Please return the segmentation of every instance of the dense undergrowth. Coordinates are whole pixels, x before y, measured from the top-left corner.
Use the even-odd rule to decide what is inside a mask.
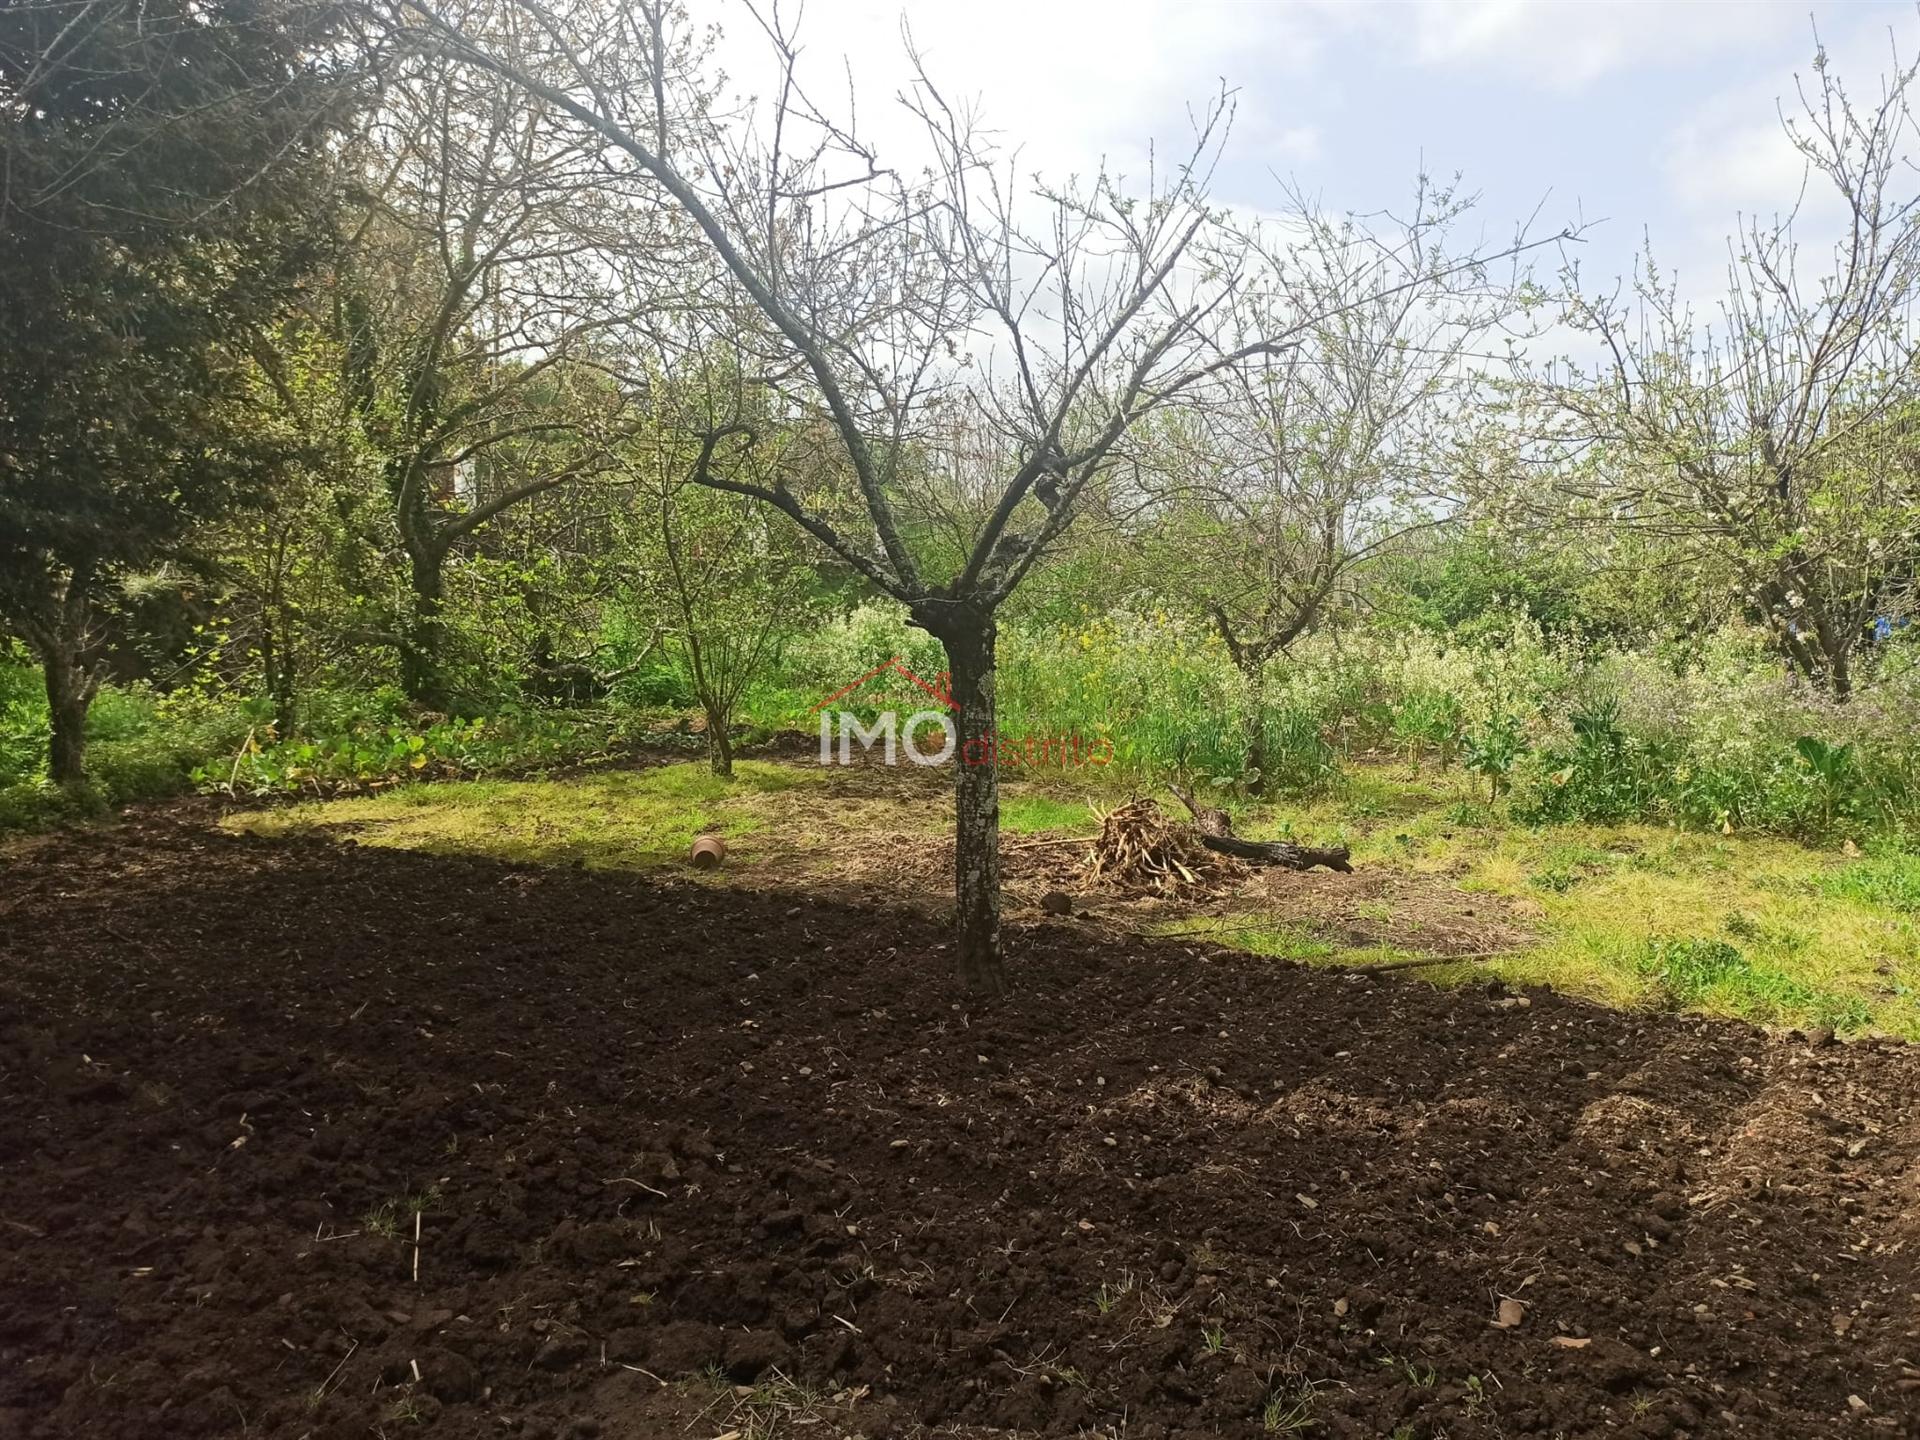
[[[1471,775],[1502,818],[1526,824],[1639,821],[1704,830],[1759,832],[1816,841],[1907,845],[1920,827],[1920,670],[1901,652],[1883,656],[1877,679],[1844,705],[1785,675],[1757,634],[1730,629],[1687,651],[1580,646],[1517,616],[1464,642],[1423,630],[1330,632],[1305,642],[1254,685],[1236,670],[1211,630],[1162,614],[1086,617],[1077,625],[1011,626],[1002,634],[999,703],[1003,737],[1083,741],[1041,767],[1093,769],[1109,787],[1182,777],[1224,796],[1304,797],[1338,790],[1356,758],[1391,756],[1414,768]],[[335,795],[375,790],[414,779],[533,773],[676,743],[698,726],[672,665],[662,661],[589,706],[496,697],[461,716],[421,714],[388,688],[307,696],[293,733],[281,733],[260,703],[145,686],[105,686],[90,718],[93,790],[75,797],[42,783],[45,712],[36,674],[23,664],[0,665],[0,825],[25,825],[63,813],[198,788],[242,797]],[[895,657],[936,687],[943,666],[937,645],[889,607],[867,606],[785,644],[779,662],[740,707],[743,739],[814,728],[818,701]],[[934,703],[912,682],[887,673],[835,703],[861,712],[926,710]]]

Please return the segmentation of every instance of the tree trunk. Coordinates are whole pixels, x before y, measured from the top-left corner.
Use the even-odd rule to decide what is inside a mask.
[[[291,735],[294,727],[295,661],[291,637],[294,632],[285,598],[284,582],[287,535],[283,530],[269,555],[268,564],[269,583],[261,606],[261,660],[266,693],[273,705],[277,732],[282,738]],[[289,619],[283,630],[282,618]]]
[[[402,688],[410,700],[427,710],[444,713],[450,708],[442,670],[444,630],[442,615],[444,585],[443,576],[444,554],[435,548],[421,548],[412,555],[411,573],[413,612],[402,636],[401,663]]]
[[[289,649],[279,644],[274,619],[277,607],[269,606],[263,615],[260,648],[264,687],[273,707],[277,733],[283,738],[293,733],[295,685],[292,656]]]
[[[1230,654],[1245,685],[1247,710],[1245,771],[1244,784],[1247,795],[1257,798],[1265,796],[1269,789],[1267,770],[1269,753],[1268,720],[1264,702],[1264,673],[1267,653],[1264,648],[1234,640],[1230,646]],[[1223,618],[1219,623],[1223,636],[1230,635]]]
[[[1000,943],[1000,887],[999,812],[994,678],[996,627],[991,615],[954,617],[938,632],[948,659],[951,698],[958,707],[958,744],[955,757],[956,795],[955,853],[956,869],[956,975],[968,993],[986,998],[1004,993],[1008,984]]]
[[[708,707],[706,714],[708,749],[712,772],[717,776],[731,779],[733,772],[733,751],[730,734],[730,716]]]
[[[1258,798],[1267,794],[1267,762],[1268,758],[1267,719],[1264,707],[1256,693],[1252,705],[1247,760],[1248,779],[1246,787],[1248,795]]]
[[[48,773],[53,782],[68,789],[86,784],[86,716],[101,679],[101,671],[89,663],[87,656],[91,618],[91,587],[96,569],[90,561],[77,562],[43,607],[36,607],[33,620],[20,627],[41,662],[49,713]]]
[[[1828,650],[1827,661],[1827,679],[1832,695],[1838,703],[1845,704],[1850,700],[1852,689],[1852,679],[1850,661],[1850,645],[1838,643],[1837,639],[1823,636]]]
[[[59,642],[66,638],[57,636],[55,644],[44,649],[42,655],[45,686],[49,710],[49,775],[53,782],[65,788],[78,788],[85,784],[86,719],[95,684],[74,647]]]

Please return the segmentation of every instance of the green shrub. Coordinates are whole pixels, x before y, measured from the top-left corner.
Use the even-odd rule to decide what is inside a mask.
[[[504,711],[494,718],[444,719],[423,724],[365,719],[339,732],[278,739],[268,730],[249,734],[234,756],[216,758],[193,769],[193,782],[208,791],[254,797],[281,794],[328,795],[385,788],[414,779],[472,778],[488,774],[529,772],[604,756],[627,741],[625,726],[631,716],[611,711],[551,711],[528,708]]]
[[[106,800],[97,788],[64,789],[39,781],[27,781],[0,787],[0,830],[30,830],[99,814],[107,808]]]

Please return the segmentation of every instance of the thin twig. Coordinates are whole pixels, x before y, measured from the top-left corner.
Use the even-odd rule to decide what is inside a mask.
[[[607,1185],[618,1183],[625,1183],[633,1185],[644,1191],[663,1199],[670,1198],[666,1192],[655,1188],[631,1177],[615,1177],[610,1179],[603,1179],[600,1183]]]
[[[1009,844],[1002,847],[1003,852],[1009,852],[1053,846],[1076,845],[1087,845],[1095,842],[1099,836],[1078,837],[1043,838]]]

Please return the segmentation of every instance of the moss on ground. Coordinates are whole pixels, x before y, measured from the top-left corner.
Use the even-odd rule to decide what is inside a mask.
[[[712,832],[734,840],[757,835],[783,807],[781,798],[822,783],[813,771],[763,762],[742,761],[731,781],[713,775],[704,762],[666,765],[638,771],[605,772],[557,780],[446,782],[399,787],[374,796],[313,803],[234,816],[228,824],[264,835],[315,830],[349,833],[361,844],[442,853],[474,853],[520,861],[637,869],[681,860],[695,837]]]

